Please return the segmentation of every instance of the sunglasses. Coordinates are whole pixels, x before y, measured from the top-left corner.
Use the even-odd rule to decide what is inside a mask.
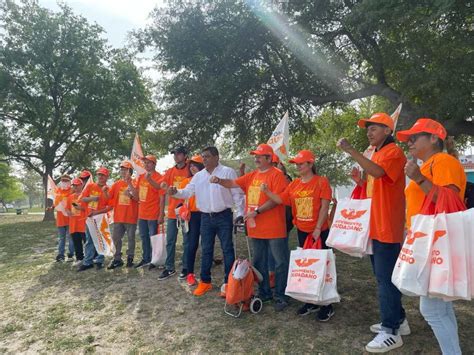
[[[415,143],[418,139],[419,138],[423,136],[428,137],[432,135],[429,133],[419,133],[417,134],[412,135],[408,138],[408,142],[413,143]]]

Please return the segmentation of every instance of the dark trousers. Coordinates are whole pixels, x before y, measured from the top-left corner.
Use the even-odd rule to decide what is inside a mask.
[[[224,259],[225,279],[224,283],[227,283],[228,275],[231,269],[235,259],[234,249],[232,237],[233,219],[233,215],[231,209],[227,209],[219,213],[209,214],[211,213],[201,213],[201,248],[202,252],[201,275],[201,282],[211,283],[211,268],[213,264],[214,246],[216,234],[220,241]]]
[[[382,328],[390,334],[397,334],[400,324],[405,318],[405,311],[402,306],[401,301],[401,292],[392,284],[391,279],[392,273],[400,251],[401,245],[398,243],[384,243],[376,240],[372,240],[373,244],[373,255],[371,255],[371,259],[373,270],[377,280],[379,304],[382,324]]]
[[[85,237],[85,233],[75,232],[76,233],[71,233],[71,236],[73,241],[76,259],[77,261],[84,260],[83,244]]]
[[[186,256],[187,260],[187,273],[194,273],[194,268],[197,250],[199,245],[200,234],[201,222],[201,212],[197,211],[198,212],[191,212],[191,217],[189,223],[189,230],[183,238],[187,238],[187,247],[184,252]]]
[[[311,233],[305,232],[298,229],[297,230],[298,239],[299,247],[301,247],[302,248],[306,239],[309,234],[313,234]],[[322,243],[322,249],[329,249],[326,244],[326,241],[328,237],[329,233],[329,229],[326,230],[322,231],[321,230],[320,236]]]

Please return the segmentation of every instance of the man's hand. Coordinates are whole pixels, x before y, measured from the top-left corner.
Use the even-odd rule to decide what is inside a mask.
[[[161,182],[160,184],[160,188],[164,190],[167,190],[168,186],[166,183],[167,182]]]
[[[211,176],[210,181],[210,183],[213,183],[218,184],[220,180],[220,178],[216,176]]]
[[[257,212],[255,211],[250,211],[252,212],[248,212],[244,217],[244,221],[246,221],[251,218],[254,218],[255,219],[257,215]]]
[[[346,152],[349,153],[350,150],[354,149],[351,144],[350,144],[346,138],[342,138],[336,143],[337,147]]]
[[[357,167],[353,167],[350,174],[351,179],[358,185],[361,180],[361,175],[360,171]]]
[[[169,186],[171,187],[168,187],[167,192],[168,195],[172,195],[171,196],[176,194],[177,192],[177,188],[173,186]]]
[[[260,188],[261,192],[265,192],[264,193],[270,190],[268,190],[268,185],[266,183],[262,183],[260,186]]]
[[[103,187],[102,185],[102,190],[104,193],[108,193],[109,191],[109,186],[108,185],[104,185]]]
[[[244,222],[244,217],[242,216],[237,216],[234,220],[234,225],[241,224],[245,223]]]
[[[317,241],[320,236],[321,233],[321,229],[319,228],[315,228],[315,229],[312,234],[312,236],[315,242]]]
[[[242,164],[241,162],[239,168],[240,176],[246,175],[245,174],[246,164],[242,162]]]
[[[88,215],[88,217],[90,217],[94,216],[98,214],[97,211],[91,211]]]
[[[418,183],[418,182],[424,178],[424,176],[422,175],[418,165],[412,160],[408,160],[405,166],[404,170],[406,175],[412,180],[413,180]]]
[[[152,172],[146,172],[145,177],[147,180],[151,180],[152,174]]]
[[[161,215],[159,216],[157,221],[159,225],[163,224],[164,222],[164,215]]]

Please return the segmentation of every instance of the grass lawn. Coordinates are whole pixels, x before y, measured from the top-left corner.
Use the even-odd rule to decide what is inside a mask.
[[[76,272],[70,263],[55,263],[56,247],[55,226],[50,223],[43,223],[39,215],[0,216],[0,353],[38,352],[47,353],[66,352],[83,353],[87,352],[110,353],[167,353],[171,352],[216,353],[307,353],[330,354],[361,354],[366,344],[373,336],[368,329],[369,325],[378,321],[378,310],[374,280],[368,259],[361,260],[337,253],[338,287],[343,301],[335,306],[336,315],[327,323],[318,323],[313,316],[297,317],[295,313],[299,305],[295,300],[285,312],[275,313],[272,307],[267,305],[259,315],[245,313],[237,320],[223,313],[223,300],[217,296],[222,277],[222,266],[213,267],[214,290],[202,298],[193,297],[189,288],[175,277],[161,282],[157,280],[159,271],[127,269]],[[413,335],[403,337],[405,345],[392,354],[438,354],[439,350],[432,332],[419,313],[417,298],[403,298]],[[474,303],[455,302],[463,354],[474,354]],[[245,256],[246,252],[245,242],[240,235],[238,246],[239,255]],[[180,248],[176,259],[180,261]]]

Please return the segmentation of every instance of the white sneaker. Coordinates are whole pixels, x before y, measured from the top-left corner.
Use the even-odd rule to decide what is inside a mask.
[[[68,256],[66,261],[69,262],[74,262],[74,258],[72,257],[70,257]]]
[[[83,262],[82,260],[77,260],[79,261],[75,261],[73,264],[73,266],[81,266]]]
[[[399,335],[406,336],[411,334],[411,330],[408,323],[407,319],[403,319],[405,320],[400,324],[399,333]],[[381,330],[382,332],[382,325],[381,323],[377,323],[370,326],[370,331],[374,333],[379,333]]]
[[[368,343],[365,348],[367,352],[374,353],[384,353],[399,347],[403,346],[403,341],[401,335],[395,335],[389,334],[384,331],[380,331],[371,342]]]

